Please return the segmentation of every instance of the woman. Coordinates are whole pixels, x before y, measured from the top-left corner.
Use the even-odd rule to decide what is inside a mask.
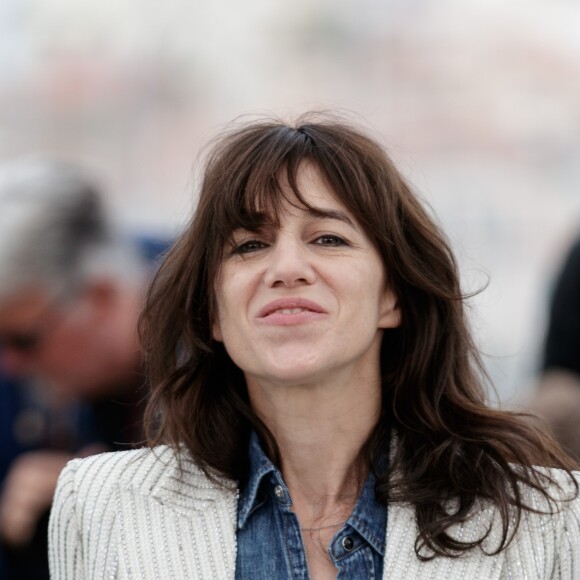
[[[580,502],[571,464],[549,437],[526,418],[486,407],[481,367],[467,326],[455,262],[443,236],[382,149],[375,142],[341,121],[304,118],[293,126],[278,122],[253,123],[222,138],[209,158],[194,219],[168,255],[150,291],[142,328],[148,353],[152,394],[148,409],[152,448],[72,461],[61,477],[51,519],[51,565],[54,578],[356,579],[382,578],[580,578]]]

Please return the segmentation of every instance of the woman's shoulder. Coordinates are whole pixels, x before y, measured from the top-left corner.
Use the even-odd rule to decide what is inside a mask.
[[[159,487],[167,487],[167,482],[182,482],[192,487],[210,488],[216,485],[196,464],[186,452],[167,446],[156,446],[158,447],[104,453],[70,461],[61,474],[59,481],[59,488],[61,493],[66,490],[81,498],[88,499],[97,495],[102,499],[112,494],[117,489],[122,488],[146,495],[154,494]]]
[[[223,530],[234,530],[236,495],[235,485],[228,480],[219,481],[207,476],[184,450],[176,450],[170,447],[153,448],[101,454],[71,461],[60,476],[51,512],[49,527],[49,552],[52,575],[56,578],[104,577],[100,572],[107,569],[115,570],[121,557],[120,553],[130,540],[139,537],[145,554],[165,547],[164,540],[158,544],[149,542],[153,530],[162,529],[166,522],[173,522],[176,515],[181,522],[203,522],[202,526],[195,526],[187,531],[207,532],[205,513],[211,513],[210,520],[223,523]],[[140,565],[140,556],[131,564],[126,563],[139,552],[123,553],[124,566]],[[92,571],[85,575],[85,568]]]
[[[507,546],[508,559],[523,552],[529,553],[539,545],[544,546],[543,556],[557,558],[565,535],[571,546],[580,556],[580,472],[540,467],[535,467],[527,473],[535,483],[535,487],[523,482],[518,487],[520,510],[514,505],[510,506],[507,513],[502,513],[496,503],[488,499],[480,499],[474,507],[470,517],[450,528],[450,534],[459,541],[475,541],[479,538],[486,537],[481,546],[485,553],[492,554],[499,550],[506,540],[511,539]]]
[[[77,458],[69,461],[62,474],[72,476],[79,485],[86,479],[92,480],[96,479],[103,483],[110,480],[116,482],[125,481],[129,482],[138,478],[142,474],[159,471],[164,466],[171,466],[177,463],[178,459],[176,452],[166,445],[152,448],[143,448],[124,451],[107,452],[82,458]]]
[[[517,532],[514,538],[516,542],[526,542],[536,536],[550,536],[557,537],[570,526],[576,526],[580,531],[580,472],[576,471],[569,472],[560,469],[541,467],[535,467],[527,471],[528,479],[526,483],[519,483],[518,488],[519,495],[518,504],[522,506],[521,510],[512,505],[509,509],[509,517],[508,532],[517,526]],[[502,519],[496,504],[487,500],[482,502],[483,511],[488,513],[498,532],[502,531],[501,523]],[[487,526],[490,522],[483,518],[483,523]],[[580,541],[577,546],[580,550]]]
[[[545,578],[543,577],[576,578],[571,570],[578,570],[580,566],[580,499],[578,491],[580,487],[580,472],[574,471],[570,473],[560,469],[538,468],[537,472],[546,480],[541,483],[544,492],[528,487],[522,491],[522,501],[532,509],[522,511],[519,527],[513,542],[507,549],[507,569],[514,572],[522,568],[522,560],[526,560],[532,577]]]
[[[580,473],[574,471],[571,475],[562,470],[538,468],[540,477],[537,489],[525,485],[520,487],[521,499],[530,509],[520,511],[511,508],[508,515],[507,529],[503,527],[504,522],[496,505],[490,500],[479,500],[470,517],[448,529],[449,536],[458,542],[476,543],[484,537],[480,546],[467,551],[459,558],[434,557],[433,553],[426,549],[421,549],[421,555],[430,559],[425,561],[408,556],[414,552],[418,531],[414,508],[410,504],[389,506],[389,528],[386,539],[398,548],[386,562],[389,577],[432,578],[464,578],[471,577],[499,579],[503,580],[525,578],[543,579],[552,578],[572,579],[579,578],[580,562],[580,499],[576,491],[576,483],[580,485]],[[512,540],[505,547],[504,539]],[[553,499],[548,501],[543,491]]]
[[[561,469],[542,467],[535,467],[527,473],[532,473],[532,480],[537,483],[537,489],[528,484],[522,487],[521,491],[523,501],[531,507],[539,511],[550,511],[555,507],[557,511],[569,509],[575,509],[580,503],[580,471],[566,471]]]
[[[163,467],[171,466],[178,462],[175,452],[167,446],[152,448],[145,448],[132,450],[103,453],[69,461],[60,476],[59,486],[72,485],[77,492],[86,487],[89,492],[91,488],[100,489],[109,485],[126,484],[130,485],[140,481],[147,486],[147,479],[161,473]]]
[[[560,531],[565,530],[567,534],[572,527],[577,528],[577,549],[580,550],[580,471],[574,471],[568,472],[562,469],[546,468],[537,468],[537,472],[542,477],[541,482],[544,493],[528,486],[525,491],[523,501],[533,509],[527,511],[528,517],[534,519],[535,511],[539,512],[540,525],[545,526],[547,521],[554,527],[559,527]]]

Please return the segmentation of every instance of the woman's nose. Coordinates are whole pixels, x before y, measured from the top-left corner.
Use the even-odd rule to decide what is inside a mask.
[[[274,251],[270,253],[270,258],[264,278],[266,284],[272,287],[281,286],[291,287],[303,284],[311,284],[315,281],[316,277],[315,271],[308,250],[301,241],[295,241],[281,240],[274,246]]]

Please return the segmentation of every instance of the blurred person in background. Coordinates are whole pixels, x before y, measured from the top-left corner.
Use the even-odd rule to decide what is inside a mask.
[[[548,326],[544,349],[541,374],[538,391],[532,403],[534,410],[545,419],[562,445],[573,456],[580,461],[580,238],[573,245],[566,257],[554,287],[550,305]]]
[[[72,456],[84,456],[100,451],[127,448],[140,441],[143,386],[141,360],[136,333],[136,324],[148,275],[146,260],[140,255],[135,244],[120,236],[107,215],[98,189],[82,171],[61,161],[29,157],[0,167],[0,369],[6,378],[19,380],[2,391],[6,402],[2,435],[6,458],[0,497],[0,530],[8,578],[48,578],[46,555],[47,516],[59,472]],[[36,429],[42,431],[33,445],[26,444],[26,437]]]
[[[80,406],[71,401],[65,405],[53,405],[39,384],[7,377],[0,369],[0,489],[8,473],[23,474],[23,469],[13,469],[19,462],[19,457],[26,458],[37,457],[30,452],[41,450],[51,450],[59,453],[63,451],[72,452],[79,447],[79,432]],[[43,554],[43,550],[46,543],[43,531],[46,527],[44,514],[38,522],[27,520],[39,530],[33,534],[28,542],[0,549],[0,579],[29,578],[40,579],[46,577],[46,560]],[[11,497],[17,502],[14,506],[16,515],[32,516],[32,512],[27,509],[26,513],[19,514],[17,507],[27,508],[30,501],[36,499],[42,499],[42,494],[35,493],[36,480],[18,478],[25,484],[20,497]],[[44,476],[37,482],[41,485],[50,479]],[[3,561],[8,556],[9,572]],[[59,463],[52,463],[56,468]],[[18,528],[8,531],[16,532]]]

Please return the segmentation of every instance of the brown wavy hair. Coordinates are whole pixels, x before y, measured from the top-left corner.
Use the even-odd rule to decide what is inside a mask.
[[[522,485],[536,489],[552,504],[549,473],[534,469],[534,465],[557,467],[570,472],[574,465],[541,426],[522,415],[490,408],[486,403],[485,374],[467,322],[456,262],[444,235],[384,151],[375,141],[340,119],[309,116],[290,124],[274,120],[250,123],[227,133],[214,144],[206,165],[198,206],[189,226],[169,252],[150,288],[140,327],[146,353],[152,391],[146,414],[150,444],[166,443],[187,448],[196,462],[212,478],[217,474],[242,482],[247,475],[247,448],[250,431],[257,430],[272,460],[279,462],[277,443],[250,407],[243,373],[231,360],[221,343],[212,340],[211,327],[216,308],[214,287],[226,243],[236,227],[255,228],[260,208],[269,207],[276,221],[286,194],[279,182],[287,182],[299,202],[307,206],[297,186],[297,173],[303,161],[314,163],[339,201],[356,219],[381,254],[389,285],[397,295],[402,314],[401,327],[385,331],[381,348],[382,416],[360,454],[378,478],[377,497],[384,503],[399,501],[414,504],[419,532],[415,547],[418,557],[455,556],[484,542],[485,535],[473,542],[462,542],[449,533],[450,527],[467,519],[483,499],[494,503],[503,523],[503,537],[497,552],[509,545],[524,510],[535,511],[523,501]],[[397,437],[388,472],[378,472],[378,458],[385,455],[392,432]],[[515,512],[515,526],[510,523]]]

